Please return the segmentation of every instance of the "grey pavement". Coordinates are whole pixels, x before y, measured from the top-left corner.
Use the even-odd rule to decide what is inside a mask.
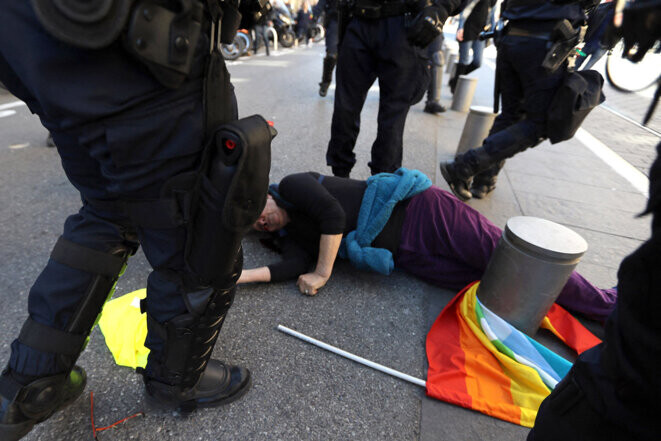
[[[115,365],[97,328],[88,347],[80,359],[90,378],[86,394],[94,390],[96,426],[106,425],[142,409],[146,415],[99,435],[100,440],[450,440],[525,440],[527,429],[425,397],[423,389],[352,362],[277,332],[278,323],[424,380],[426,375],[425,336],[434,318],[453,295],[398,271],[388,278],[355,270],[340,261],[328,285],[314,299],[298,294],[294,282],[240,287],[213,356],[247,366],[253,373],[254,388],[241,400],[219,409],[199,411],[188,418],[149,408],[143,398],[140,378],[129,369]],[[598,286],[614,286],[619,262],[649,235],[649,220],[634,217],[644,208],[645,196],[576,139],[556,145],[540,145],[507,162],[497,189],[487,200],[469,202],[502,228],[508,217],[521,214],[545,217],[573,228],[587,239],[591,247],[578,269]],[[5,314],[0,322],[0,359],[7,360],[10,344],[26,316],[27,290],[45,263],[67,215],[76,211],[80,200],[61,169],[56,152],[45,147],[46,132],[23,105],[10,108],[17,113],[0,119],[0,261],[4,270],[0,282],[0,309]],[[277,56],[245,58],[230,64],[242,116],[260,113],[274,122],[279,134],[273,145],[272,181],[277,181],[291,172],[310,170],[328,173],[324,157],[330,131],[334,88],[325,99],[317,95],[323,52],[321,44],[277,52]],[[422,102],[410,110],[405,136],[404,166],[421,170],[445,187],[437,172],[438,160],[452,156],[466,116],[452,111],[440,116],[425,115]],[[88,394],[34,430],[26,440],[91,440],[89,398]],[[378,86],[368,96],[362,115],[362,128],[356,148],[358,162],[351,176],[367,179],[369,152],[376,130]],[[635,140],[645,138],[650,145],[657,143],[634,125],[626,122],[618,131],[616,144],[640,160],[634,164],[644,170],[648,144],[637,149]],[[141,252],[132,259],[117,288],[116,296],[144,287],[149,268]],[[261,265],[278,259],[251,235],[244,240],[246,268]],[[612,148],[611,121],[596,111],[586,123],[586,130]],[[479,81],[476,104],[491,105],[490,66],[476,71]],[[540,339],[570,358],[566,350],[543,334]],[[0,93],[0,112],[16,99]],[[587,323],[599,334],[600,325]]]

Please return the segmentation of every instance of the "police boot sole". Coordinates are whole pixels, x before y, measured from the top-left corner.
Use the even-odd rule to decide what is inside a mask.
[[[242,384],[234,393],[223,398],[215,399],[211,397],[207,399],[195,399],[187,401],[173,402],[167,402],[154,397],[145,391],[146,400],[151,407],[163,410],[174,410],[184,414],[189,414],[199,408],[211,408],[229,404],[243,397],[248,392],[252,385],[252,378],[249,370],[248,373]]]
[[[35,421],[28,421],[18,424],[0,424],[0,440],[5,441],[15,441],[19,440],[29,433],[35,425]]]
[[[486,186],[481,186],[473,187],[470,189],[472,196],[473,197],[477,199],[482,199],[488,196],[491,192],[495,190],[495,186],[488,186],[484,185]]]
[[[440,165],[440,170],[443,177],[448,184],[452,192],[456,197],[465,202],[472,198],[471,196],[467,189],[466,190],[469,194],[465,195],[458,191],[454,183],[454,177],[450,173],[447,168],[446,164],[442,162]]]

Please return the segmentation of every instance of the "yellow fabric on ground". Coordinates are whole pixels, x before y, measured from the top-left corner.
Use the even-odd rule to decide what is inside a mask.
[[[147,332],[146,316],[140,312],[140,300],[146,297],[146,289],[140,289],[107,302],[103,309],[99,324],[100,329],[105,338],[106,344],[118,365],[132,367],[145,367],[149,351],[144,345]]]

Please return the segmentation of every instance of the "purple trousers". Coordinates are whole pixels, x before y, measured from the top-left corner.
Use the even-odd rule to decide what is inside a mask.
[[[477,211],[459,200],[448,192],[432,186],[431,188],[413,197],[408,205],[399,249],[394,261],[397,267],[440,287],[459,290],[472,282],[480,279],[502,234],[502,230]],[[558,298],[557,303],[570,310],[603,322],[613,309],[615,305],[617,294],[615,289],[598,289],[577,272],[573,272]]]

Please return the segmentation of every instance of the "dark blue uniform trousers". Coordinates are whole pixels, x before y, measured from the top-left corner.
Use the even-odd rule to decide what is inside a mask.
[[[331,19],[329,19],[325,25],[325,38],[326,56],[337,56],[338,50],[338,21],[335,17]]]
[[[138,227],[119,209],[93,207],[88,200],[99,200],[109,203],[125,200],[145,200],[158,198],[164,182],[174,175],[191,170],[198,164],[203,143],[203,121],[201,85],[202,59],[196,60],[192,79],[176,91],[162,87],[143,66],[128,55],[118,42],[103,50],[84,50],[71,47],[50,37],[39,24],[28,1],[0,0],[0,80],[35,113],[52,133],[66,174],[82,197],[82,208],[65,221],[63,236],[74,243],[105,252],[121,247],[136,249],[140,244],[152,269],[147,282],[147,311],[160,323],[187,311],[181,294],[187,289],[182,281],[188,273],[182,257],[186,234],[182,227],[157,229]],[[49,260],[29,292],[28,313],[34,321],[63,330],[88,289],[94,275]],[[62,372],[56,354],[38,351],[15,340],[11,346],[10,368],[23,375],[42,376]],[[161,356],[163,341],[150,330],[145,345],[151,349],[150,360]],[[199,54],[206,43],[200,40]],[[166,213],[153,213],[155,218]]]
[[[339,50],[336,78],[335,102],[331,128],[331,136],[326,156],[327,164],[333,168],[334,173],[348,173],[356,162],[353,151],[360,128],[360,114],[369,89],[378,77],[380,93],[377,136],[372,146],[370,167],[372,174],[395,171],[402,164],[402,141],[405,122],[410,106],[420,101],[428,87],[429,77],[427,58],[424,50],[410,45],[406,39],[403,15],[375,20],[354,18],[349,24]]]
[[[497,116],[488,136],[484,141],[482,146],[493,160],[494,166],[475,177],[476,181],[485,180],[495,177],[507,158],[530,147],[534,147],[547,137],[546,127],[548,110],[553,98],[565,75],[567,67],[563,66],[550,74],[542,68],[542,62],[548,50],[548,41],[536,38],[506,35],[499,44],[498,49],[496,72],[500,88],[501,102],[501,113]],[[468,160],[475,153],[471,150],[465,154]]]

